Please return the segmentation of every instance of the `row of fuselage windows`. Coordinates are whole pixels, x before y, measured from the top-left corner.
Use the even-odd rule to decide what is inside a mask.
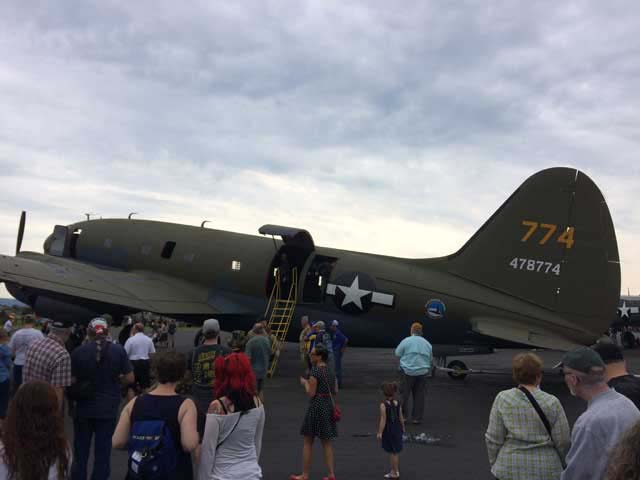
[[[171,259],[176,246],[176,242],[172,241],[166,241],[161,253],[161,257],[165,259]],[[149,245],[143,245],[141,248],[141,253],[146,256],[150,255],[152,251],[152,247]],[[231,264],[231,270],[237,271],[241,270],[241,262],[238,260],[233,260]],[[195,253],[188,253],[183,256],[184,261],[190,263],[194,261],[195,257]],[[104,243],[104,248],[112,248],[112,239],[106,239]]]

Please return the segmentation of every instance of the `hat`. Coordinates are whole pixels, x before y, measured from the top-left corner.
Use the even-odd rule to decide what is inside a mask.
[[[565,354],[560,363],[554,366],[554,368],[563,367],[567,367],[586,374],[590,374],[593,368],[604,370],[605,365],[602,359],[598,353],[589,347],[580,347]]]
[[[94,330],[97,335],[104,334],[108,329],[108,324],[106,320],[104,318],[100,317],[96,317],[90,322],[89,327],[90,328]]]
[[[53,319],[49,324],[50,328],[57,329],[69,329],[73,325],[73,321],[70,319],[66,317],[61,317],[57,319]]]
[[[599,342],[591,348],[599,355],[605,364],[620,362],[624,360],[623,350],[617,345],[613,343],[601,343]]]
[[[339,326],[339,324],[338,320],[334,320],[336,319],[332,320],[331,325],[332,326],[337,326],[335,327]]]
[[[211,318],[206,320],[203,324],[202,329],[203,334],[205,334],[209,332],[219,333],[220,331],[220,327],[219,322],[216,318]]]

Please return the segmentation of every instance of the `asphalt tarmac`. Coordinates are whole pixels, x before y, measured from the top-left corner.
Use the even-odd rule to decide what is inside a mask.
[[[453,380],[441,372],[428,382],[424,423],[420,425],[408,425],[408,431],[413,434],[424,433],[441,441],[431,444],[406,443],[400,458],[401,478],[405,480],[424,479],[451,480],[492,480],[485,449],[484,436],[493,399],[498,392],[513,386],[510,375],[510,361],[519,350],[504,350],[491,355],[460,357],[470,368],[502,372],[497,374],[473,374],[462,380]],[[379,402],[381,398],[380,385],[382,381],[396,379],[398,363],[391,349],[355,348],[347,350],[344,359],[344,386],[338,398],[344,416],[339,426],[339,435],[334,444],[337,479],[381,479],[388,470],[388,457],[375,438]],[[296,344],[286,344],[275,377],[267,381],[265,389],[265,406],[267,415],[260,461],[264,480],[287,480],[292,473],[301,473],[302,439],[299,433],[305,410],[307,399],[299,382],[300,369]],[[548,371],[541,388],[561,399],[571,426],[587,406],[584,402],[570,395],[561,377]],[[112,456],[112,479],[125,479],[127,452],[113,451]],[[316,480],[326,476],[320,444],[314,445],[313,465],[310,480]],[[186,353],[192,349],[193,332],[179,331],[176,336],[176,350]],[[626,350],[625,354],[632,374],[640,372],[640,350]],[[563,356],[560,352],[540,351],[546,369],[552,366]],[[67,430],[72,437],[72,420],[67,419]]]

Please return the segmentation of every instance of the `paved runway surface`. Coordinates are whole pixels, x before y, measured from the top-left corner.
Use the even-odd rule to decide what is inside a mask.
[[[509,368],[511,359],[517,350],[504,350],[493,355],[466,357],[462,358],[470,368],[503,371],[501,375],[480,374],[471,376],[462,381],[455,381],[441,373],[428,383],[425,419],[423,425],[407,427],[411,433],[425,433],[443,439],[440,445],[407,444],[400,458],[400,471],[404,480],[430,479],[445,480],[491,479],[483,436],[494,397],[501,390],[512,387]],[[343,419],[339,425],[339,438],[335,441],[336,463],[336,475],[338,479],[378,479],[388,470],[387,458],[375,438],[378,408],[381,397],[379,386],[383,380],[396,378],[397,362],[391,349],[354,348],[346,352],[344,362],[344,387],[339,396],[339,402],[343,411]],[[299,434],[307,399],[298,381],[299,369],[296,344],[287,344],[281,358],[277,376],[266,383],[265,398],[267,416],[260,462],[265,480],[287,480],[292,473],[299,473],[301,469],[302,438]],[[543,389],[559,397],[566,411],[571,426],[585,408],[584,402],[571,396],[560,376],[549,373],[543,380]],[[126,471],[126,452],[114,451],[112,455],[112,479],[123,479]],[[321,446],[316,444],[311,479],[320,479],[327,474],[323,466]],[[187,353],[191,349],[193,332],[181,331],[177,335],[177,350]],[[630,369],[634,373],[640,372],[640,350],[625,351]],[[547,351],[539,353],[548,369],[560,359],[561,353]],[[71,420],[67,420],[68,431],[72,432]]]

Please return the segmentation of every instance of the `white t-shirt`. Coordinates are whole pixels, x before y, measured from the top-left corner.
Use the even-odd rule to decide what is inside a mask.
[[[12,331],[13,327],[13,325],[10,319],[6,319],[8,320],[4,323],[4,330],[8,333],[10,333]]]
[[[148,360],[151,353],[155,353],[155,348],[152,340],[141,331],[128,339],[125,343],[124,348],[128,356],[129,360]]]
[[[9,345],[12,351],[15,355],[14,365],[22,366],[25,364],[26,354],[31,344],[35,341],[44,338],[42,332],[34,328],[22,328],[15,333],[11,338]]]

